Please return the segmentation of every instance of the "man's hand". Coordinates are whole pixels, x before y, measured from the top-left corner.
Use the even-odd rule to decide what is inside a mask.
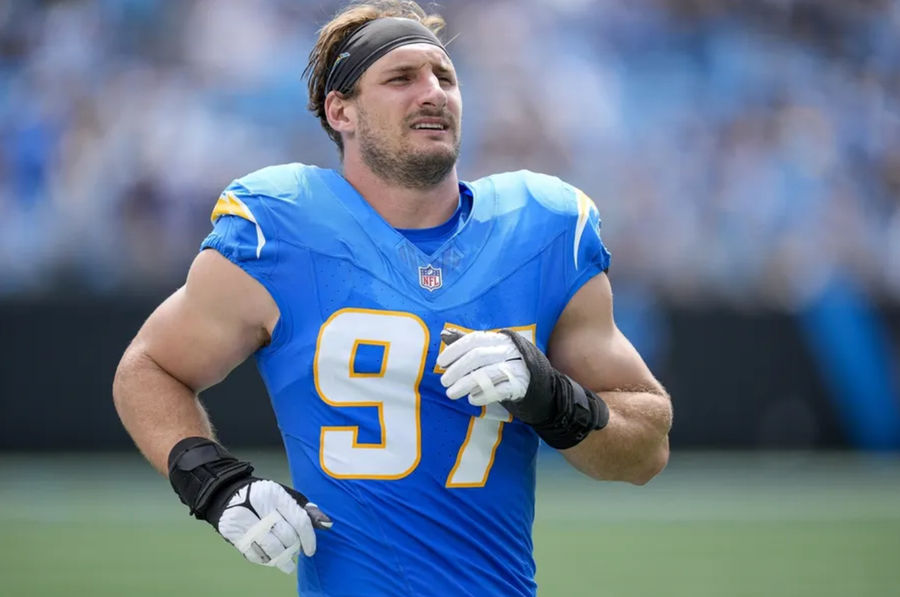
[[[478,331],[465,334],[451,330],[444,330],[440,336],[447,346],[437,359],[437,364],[446,370],[440,381],[447,388],[446,395],[454,400],[468,394],[468,402],[474,406],[482,406],[495,402],[520,400],[525,396],[530,380],[530,375],[521,354],[509,337],[499,333]]]
[[[534,425],[544,423],[553,417],[553,394],[550,388],[549,373],[552,369],[543,354],[526,339],[509,330],[497,332],[476,331],[465,334],[450,330],[444,330],[441,337],[448,346],[438,357],[437,364],[446,369],[440,380],[449,398],[456,399],[469,393],[469,403],[475,406],[481,406],[498,401],[512,414],[524,422]]]
[[[540,437],[553,447],[564,450],[582,441],[591,431],[601,429],[608,423],[609,413],[607,406],[600,397],[553,368],[546,356],[532,343],[511,330],[503,329],[498,332],[475,331],[465,334],[450,330],[443,331],[441,336],[447,347],[438,357],[437,364],[446,370],[441,379],[449,398],[456,399],[468,393],[471,405],[480,406],[499,401],[513,416],[533,427]]]
[[[316,550],[316,540],[315,529],[329,529],[333,523],[315,504],[310,503],[304,495],[291,488],[269,480],[250,478],[248,483],[227,496],[223,511],[211,505],[208,519],[222,536],[236,547],[250,562],[278,568],[289,575],[296,569],[295,557],[301,550],[305,556],[312,556]]]
[[[270,480],[261,479],[251,476],[253,468],[249,463],[239,461],[226,451],[224,447],[209,439],[200,437],[190,437],[182,440],[173,447],[169,455],[169,478],[174,490],[195,517],[208,521],[225,539],[231,543],[251,562],[276,567],[290,575],[296,568],[295,556],[301,551],[308,557],[316,552],[316,529],[330,529],[333,523],[330,518],[298,491]]]

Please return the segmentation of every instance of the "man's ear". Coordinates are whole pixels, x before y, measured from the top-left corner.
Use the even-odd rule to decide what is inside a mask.
[[[339,133],[352,134],[355,129],[355,107],[352,102],[340,93],[341,92],[333,91],[326,96],[325,100],[324,109],[327,120],[332,129]]]

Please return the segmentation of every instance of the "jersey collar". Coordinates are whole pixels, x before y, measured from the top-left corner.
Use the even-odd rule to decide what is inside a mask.
[[[391,267],[408,286],[415,289],[419,296],[433,300],[443,295],[473,264],[489,238],[494,219],[490,217],[493,212],[496,199],[493,189],[480,189],[477,185],[459,182],[460,193],[471,196],[472,206],[467,219],[446,241],[431,254],[426,254],[396,229],[391,226],[340,173],[334,170],[321,170],[321,175],[330,191],[360,225],[360,227],[387,260]],[[422,272],[436,271],[434,275],[440,275],[440,285],[435,288],[435,282],[423,281]]]

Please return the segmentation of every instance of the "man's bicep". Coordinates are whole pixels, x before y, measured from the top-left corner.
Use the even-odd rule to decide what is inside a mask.
[[[220,381],[235,367],[261,346],[267,343],[279,315],[278,308],[266,289],[249,275],[214,250],[203,250],[192,265],[185,285],[163,302],[148,319],[136,337],[131,349],[140,351],[168,373],[192,389],[198,392]]]
[[[583,285],[570,300],[556,324],[548,344],[548,356],[554,367],[596,392],[615,390],[659,392],[663,390],[637,351],[615,324],[613,315],[612,292],[607,275],[602,272]]]

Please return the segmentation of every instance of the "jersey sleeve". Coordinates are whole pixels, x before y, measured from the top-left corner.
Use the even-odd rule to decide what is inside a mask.
[[[211,215],[213,229],[201,244],[201,250],[214,249],[263,285],[278,306],[280,314],[269,344],[260,349],[260,353],[272,353],[285,343],[292,325],[292,315],[286,302],[286,294],[275,271],[281,245],[275,223],[276,219],[267,203],[272,199],[266,195],[254,193],[237,180],[229,185],[218,198]]]
[[[276,232],[274,228],[274,218],[270,217],[265,196],[253,193],[237,180],[225,189],[216,202],[211,215],[213,230],[201,244],[201,249],[213,248],[269,289],[268,279],[276,262]]]
[[[569,237],[571,241],[566,259],[566,279],[567,293],[566,302],[589,280],[598,274],[607,271],[610,265],[611,255],[603,242],[601,235],[601,220],[597,209],[593,201],[582,191],[570,185],[566,185],[575,196],[577,211],[577,216],[571,224]]]

